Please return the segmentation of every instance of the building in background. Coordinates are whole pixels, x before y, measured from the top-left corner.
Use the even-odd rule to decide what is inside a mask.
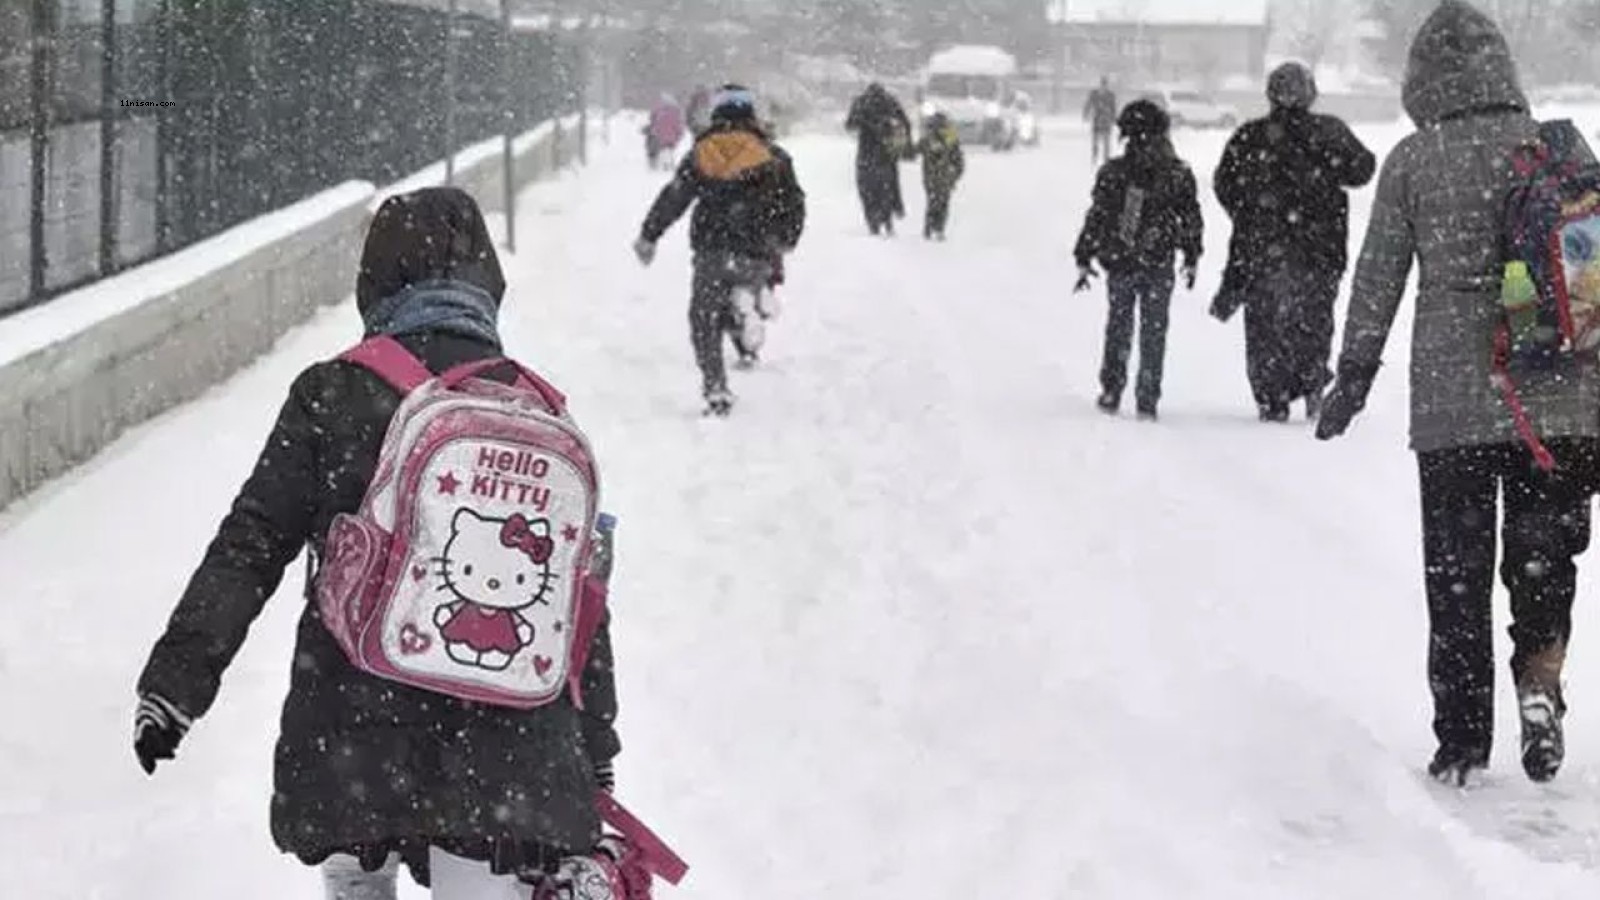
[[[1055,32],[1060,76],[1081,85],[1107,73],[1122,84],[1184,84],[1206,88],[1239,87],[1259,82],[1264,72],[1271,20],[1268,0],[1230,0],[1211,9],[1198,9],[1192,0],[1050,0],[1049,17]]]

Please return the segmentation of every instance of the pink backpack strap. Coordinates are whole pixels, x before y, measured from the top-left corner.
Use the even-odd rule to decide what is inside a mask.
[[[606,586],[595,577],[585,577],[581,590],[573,627],[574,635],[573,656],[568,677],[570,692],[573,704],[579,710],[585,709],[582,694],[582,679],[585,672],[592,643],[605,618],[608,593]]]
[[[615,830],[639,852],[647,869],[673,885],[678,885],[688,872],[688,865],[659,837],[630,812],[609,792],[598,791],[596,801],[597,807],[604,822]]]
[[[403,395],[410,393],[434,377],[434,373],[393,337],[380,336],[366,340],[342,354],[338,359],[364,368],[378,375]]]
[[[566,410],[566,399],[565,395],[531,370],[514,360],[503,357],[492,357],[455,366],[440,376],[445,387],[453,388],[470,378],[476,377],[492,369],[509,364],[514,367],[523,383],[540,394],[553,413],[561,416]]]

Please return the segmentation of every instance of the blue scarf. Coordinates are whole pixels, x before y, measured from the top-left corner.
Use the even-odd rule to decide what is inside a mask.
[[[444,332],[480,341],[499,349],[501,345],[497,324],[498,304],[489,293],[469,283],[449,280],[431,280],[410,285],[396,293],[384,298],[364,313],[363,318],[368,338],[381,335],[396,336]]]

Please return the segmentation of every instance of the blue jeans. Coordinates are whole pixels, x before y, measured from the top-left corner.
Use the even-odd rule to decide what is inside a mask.
[[[1136,391],[1137,407],[1142,411],[1154,411],[1160,400],[1171,298],[1174,288],[1174,273],[1169,265],[1158,269],[1142,269],[1108,274],[1109,312],[1106,326],[1101,378],[1103,392],[1119,400],[1126,386],[1132,350],[1136,310],[1138,315],[1140,360]]]

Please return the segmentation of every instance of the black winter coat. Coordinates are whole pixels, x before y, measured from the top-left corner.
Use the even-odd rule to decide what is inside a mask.
[[[1129,153],[1106,162],[1097,176],[1092,202],[1074,252],[1081,268],[1096,260],[1109,272],[1118,273],[1147,269],[1172,268],[1175,254],[1181,253],[1188,264],[1198,262],[1203,249],[1203,223],[1195,177],[1187,164],[1174,155],[1164,141],[1156,145],[1131,145]]]
[[[919,141],[916,150],[922,161],[923,184],[929,194],[947,194],[953,191],[965,172],[965,156],[958,139],[952,131],[947,134],[928,134]]]
[[[1284,264],[1339,278],[1347,265],[1348,221],[1347,189],[1363,186],[1375,175],[1376,158],[1339,118],[1281,107],[1265,118],[1244,124],[1229,141],[1214,177],[1215,194],[1235,224],[1223,289],[1246,292]]]
[[[582,684],[586,712],[565,700],[528,712],[470,703],[368,676],[353,667],[320,619],[315,603],[307,602],[301,615],[275,759],[270,825],[278,847],[313,865],[335,852],[357,855],[373,868],[390,852],[400,852],[424,884],[428,845],[493,863],[502,871],[544,866],[562,854],[590,848],[598,838],[594,767],[619,753],[609,625],[597,634]],[[227,667],[290,564],[308,546],[316,560],[334,515],[357,510],[373,475],[384,433],[401,397],[367,369],[336,361],[313,365],[296,379],[253,471],[193,576],[138,682],[139,691],[160,694],[197,718],[211,708]],[[460,239],[429,242],[455,258],[441,261],[401,232],[421,228],[437,233],[458,210],[417,211],[399,203],[381,209],[366,249],[358,295],[366,306],[384,288],[446,275],[469,278],[498,296],[504,285],[480,220]],[[433,371],[500,354],[495,345],[446,333],[420,333],[398,339]]]
[[[764,260],[795,249],[803,233],[806,216],[806,196],[798,182],[790,156],[753,125],[719,124],[698,138],[671,181],[660,193],[642,227],[642,237],[654,243],[694,204],[690,244],[697,255],[726,254]]]

